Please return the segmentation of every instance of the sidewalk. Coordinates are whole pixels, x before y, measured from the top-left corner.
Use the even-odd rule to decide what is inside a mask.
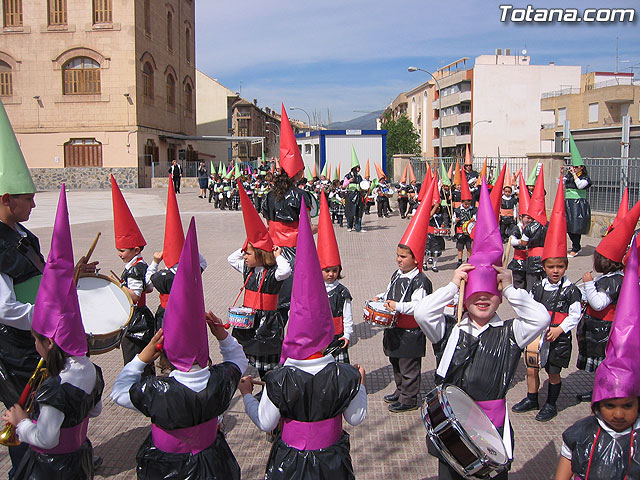
[[[364,217],[363,223],[366,233],[347,232],[345,228],[335,228],[345,274],[343,282],[352,293],[356,339],[349,351],[352,362],[362,364],[367,371],[368,417],[359,427],[344,426],[351,434],[351,453],[357,478],[371,480],[401,478],[408,480],[437,479],[437,461],[427,453],[425,442],[426,431],[419,411],[390,415],[382,397],[394,391],[391,366],[382,351],[382,329],[363,323],[361,313],[364,302],[384,290],[395,267],[395,248],[409,222],[396,214],[390,218],[379,219],[375,214]],[[185,230],[192,215],[196,217],[200,251],[209,263],[203,276],[206,308],[224,317],[242,285],[241,276],[226,263],[227,255],[242,245],[245,237],[241,212],[215,211],[207,201],[197,197],[198,189],[186,189],[177,197]],[[590,414],[589,404],[576,404],[575,394],[589,389],[593,377],[574,368],[577,349],[574,342],[574,358],[569,369],[563,371],[563,388],[558,404],[560,415],[544,425],[534,420],[535,412],[509,415],[515,431],[515,461],[509,476],[515,480],[553,478],[562,442],[561,433],[577,420]],[[106,384],[102,415],[90,422],[89,435],[97,454],[105,458],[96,478],[135,479],[135,456],[139,446],[150,430],[148,418],[112,404],[109,395],[113,382],[123,365],[120,349],[92,358],[102,368]],[[84,255],[98,231],[103,233],[92,258],[99,261],[103,273],[122,271],[123,267],[114,250],[110,191],[70,191],[68,196],[75,256]],[[242,469],[243,479],[256,480],[262,478],[271,444],[246,416],[241,398],[237,393],[224,419],[228,441]],[[166,189],[123,190],[148,244],[143,253],[149,263],[154,251],[162,249]],[[48,254],[58,192],[43,192],[36,195],[37,206],[26,226],[39,236],[44,255]],[[445,252],[439,263],[440,272],[426,272],[436,289],[448,283],[456,264],[454,242],[447,242]],[[568,277],[575,282],[591,267],[591,256],[599,239],[583,237],[584,246],[580,256],[570,260]],[[424,360],[421,393],[425,394],[433,388],[435,361],[431,346],[427,346],[427,355]],[[507,397],[510,406],[526,395],[525,365],[521,362],[514,384]],[[10,465],[6,448],[0,448],[0,471],[7,472]],[[215,341],[211,336],[211,352],[214,363],[221,360]],[[504,304],[498,311],[503,318],[509,318],[514,312]],[[159,300],[154,292],[148,298],[148,304],[154,312]],[[546,375],[542,373],[541,401],[547,397]]]

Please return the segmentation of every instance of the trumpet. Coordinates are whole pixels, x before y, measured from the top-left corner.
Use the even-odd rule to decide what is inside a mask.
[[[36,392],[40,385],[49,375],[45,365],[45,360],[41,358],[34,372],[28,381],[19,399],[18,403],[26,412],[28,415],[33,409],[33,404]],[[9,423],[7,423],[0,433],[0,444],[8,447],[20,445],[20,441],[16,437],[16,427]]]

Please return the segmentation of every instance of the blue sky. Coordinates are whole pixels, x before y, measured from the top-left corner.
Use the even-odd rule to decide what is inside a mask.
[[[312,116],[316,111],[325,122],[329,109],[332,121],[343,121],[362,115],[353,110],[371,111],[383,109],[401,92],[409,90],[425,81],[428,77],[420,72],[408,73],[406,67],[413,65],[432,71],[457,59],[495,53],[495,48],[510,48],[514,52],[526,49],[532,64],[580,65],[584,70],[614,71],[616,56],[616,37],[619,38],[619,70],[628,72],[631,65],[640,77],[640,0],[620,0],[512,2],[515,9],[531,3],[535,8],[636,8],[636,22],[620,24],[567,24],[500,23],[500,5],[508,3],[489,0],[455,0],[446,2],[437,0],[327,0],[316,2],[281,0],[261,1],[199,0],[196,4],[196,67],[249,100],[258,99],[259,106],[280,109],[280,103],[305,109]],[[305,113],[292,111],[289,117],[306,120]]]

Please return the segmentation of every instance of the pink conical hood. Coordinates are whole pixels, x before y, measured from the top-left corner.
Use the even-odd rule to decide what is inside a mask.
[[[34,308],[32,324],[32,329],[38,333],[52,339],[66,353],[73,356],[84,356],[87,352],[87,341],[81,315],[76,287],[74,280],[74,266],[73,251],[65,189],[65,184],[62,183],[54,225],[50,252],[46,263]]]
[[[302,202],[299,220],[298,235],[296,251],[296,263],[294,272],[289,319],[283,344],[280,363],[284,363],[288,358],[303,360],[316,353],[324,351],[334,337],[334,327],[332,314],[324,282],[309,220],[304,202]]]
[[[606,357],[596,370],[592,400],[592,404],[604,399],[626,397],[640,397],[640,363],[638,363],[638,353],[640,349],[640,312],[638,305],[640,298],[640,290],[638,274],[638,258],[637,239],[634,239],[631,246],[631,252],[625,269],[625,273],[606,350]]]
[[[472,254],[468,261],[477,268],[469,272],[464,297],[465,302],[473,294],[479,292],[487,292],[492,294],[501,295],[497,285],[497,273],[493,267],[502,265],[503,246],[499,228],[493,208],[485,179],[482,179],[480,197],[476,224],[473,231],[474,235]]]
[[[164,318],[163,327],[165,340],[163,347],[170,362],[178,369],[186,372],[196,363],[203,367],[207,366],[209,355],[204,298],[195,220],[192,216],[179,261],[177,272],[172,285]]]

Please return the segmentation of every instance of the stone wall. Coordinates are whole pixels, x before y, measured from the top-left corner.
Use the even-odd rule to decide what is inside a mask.
[[[192,177],[182,177],[181,182],[181,188],[199,188],[198,178]],[[151,186],[153,188],[163,188],[167,186],[168,177],[160,177],[158,178],[153,178]]]
[[[30,169],[31,174],[37,189],[38,190],[54,190],[59,188],[60,184],[64,182],[69,189],[106,189],[110,188],[110,174],[113,174],[121,188],[138,188],[138,167],[132,167],[113,168],[95,167],[67,167],[65,168],[34,168]]]

